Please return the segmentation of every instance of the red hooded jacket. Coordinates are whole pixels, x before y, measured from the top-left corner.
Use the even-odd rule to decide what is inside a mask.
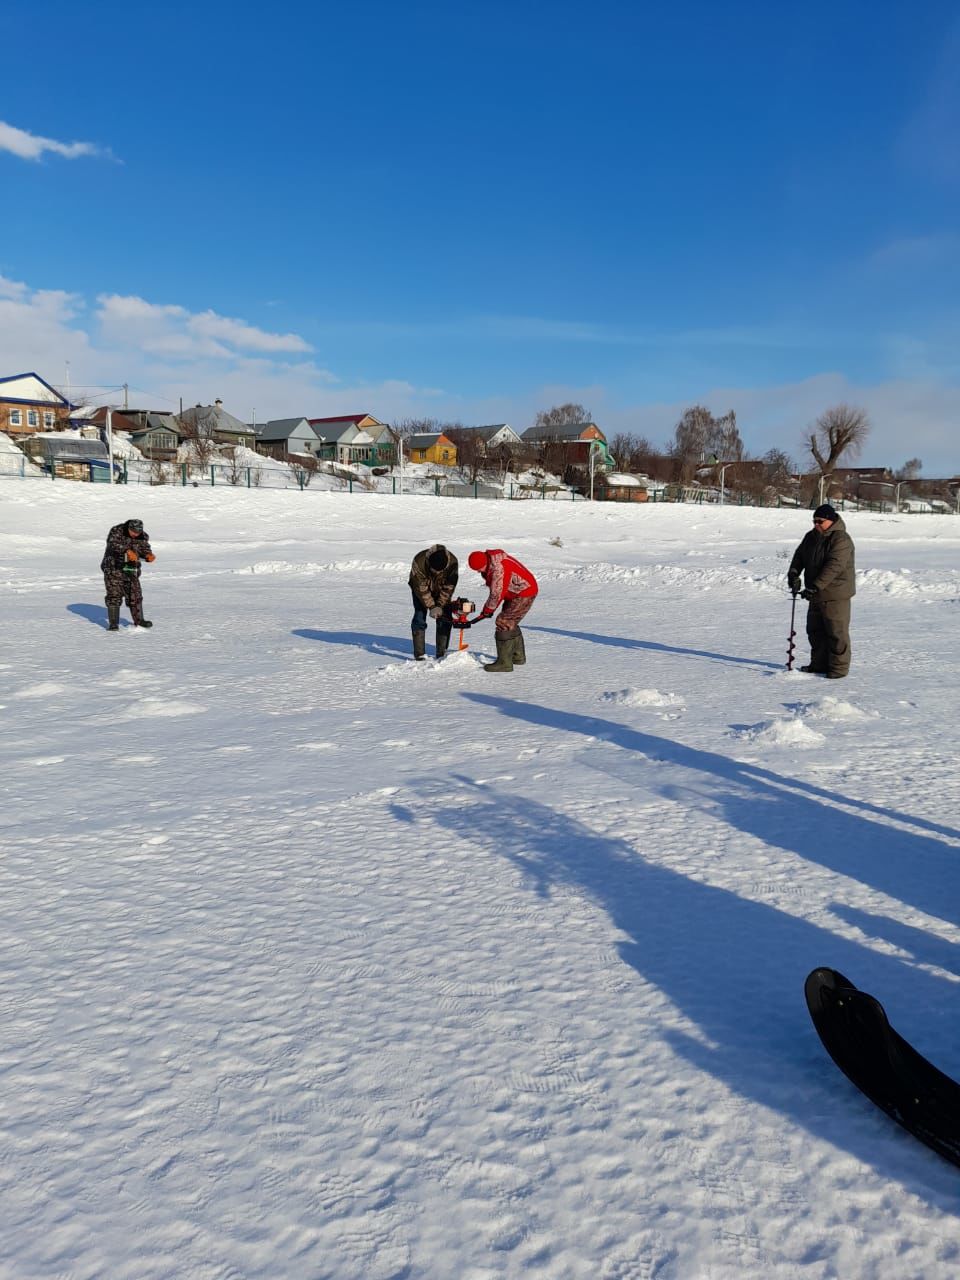
[[[485,552],[487,559],[486,568],[482,571],[482,576],[489,589],[489,596],[480,613],[489,616],[504,602],[519,598],[531,598],[537,595],[538,587],[535,577],[524,565],[501,549],[492,549]]]

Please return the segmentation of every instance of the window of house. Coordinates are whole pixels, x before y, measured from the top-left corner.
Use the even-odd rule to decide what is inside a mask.
[[[175,443],[175,438],[172,433],[166,432],[158,432],[152,438],[152,443],[153,447],[164,449],[170,449],[174,447]]]
[[[55,414],[51,411],[44,411],[43,416],[43,424],[46,429],[52,429],[55,424]]]
[[[28,422],[28,426],[33,427],[39,427],[39,412],[34,409],[30,409],[27,414]]]
[[[11,426],[22,426],[22,411],[19,409],[9,409],[9,421]]]

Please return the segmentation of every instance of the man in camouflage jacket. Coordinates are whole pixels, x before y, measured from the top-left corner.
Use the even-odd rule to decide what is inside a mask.
[[[436,619],[436,657],[441,658],[446,654],[452,629],[451,602],[458,579],[458,559],[441,544],[435,544],[417,553],[413,560],[408,582],[412,592],[414,612],[411,626],[414,656],[418,661],[425,658],[427,615]]]
[[[830,504],[822,504],[813,513],[814,527],[806,534],[794,553],[788,573],[788,582],[793,593],[808,601],[806,629],[811,648],[811,661],[800,670],[837,679],[848,675],[851,659],[850,629],[851,600],[855,593],[855,547],[842,518]],[[800,591],[801,573],[805,589]]]
[[[104,575],[108,616],[108,631],[118,631],[120,605],[125,599],[135,626],[149,628],[154,624],[143,617],[143,599],[140,583],[141,561],[153,562],[156,558],[151,548],[148,536],[140,519],[130,519],[111,528],[107,537],[106,548],[100,567]]]

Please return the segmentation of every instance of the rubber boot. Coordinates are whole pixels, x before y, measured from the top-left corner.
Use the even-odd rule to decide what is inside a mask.
[[[484,669],[489,672],[509,672],[513,670],[514,664],[513,659],[516,641],[513,633],[508,633],[504,636],[496,635],[497,658],[495,662],[488,664],[484,664]]]
[[[119,618],[120,608],[119,604],[111,604],[107,603],[108,624],[107,629],[110,631],[119,631]]]
[[[152,621],[146,620],[140,613],[134,613],[131,609],[131,615],[134,626],[146,629],[152,628],[153,624]]]
[[[439,660],[445,657],[448,647],[451,634],[451,627],[450,623],[443,624],[438,622],[436,630],[436,658]]]
[[[420,661],[425,659],[426,641],[426,635],[425,631],[412,631],[413,653],[415,660]]]
[[[519,627],[514,630],[515,644],[513,656],[513,662],[515,666],[526,664],[525,644],[522,632]]]

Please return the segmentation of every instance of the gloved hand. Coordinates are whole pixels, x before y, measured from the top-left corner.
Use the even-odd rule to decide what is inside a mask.
[[[799,593],[801,598],[808,601],[812,601],[815,600],[819,593],[818,587],[811,587],[805,589]]]
[[[138,553],[132,549],[128,549],[125,554],[126,561],[136,564],[138,563]]]
[[[443,609],[439,606],[435,606],[429,610],[429,616],[434,619],[440,619],[443,614]]]
[[[146,561],[151,563],[156,560],[156,555],[152,552],[145,555],[144,558]]]
[[[788,573],[788,586],[793,595],[798,594],[800,587],[801,575],[799,571],[791,569]]]
[[[492,612],[486,610],[482,610],[473,621],[476,622],[490,618],[492,616]]]

